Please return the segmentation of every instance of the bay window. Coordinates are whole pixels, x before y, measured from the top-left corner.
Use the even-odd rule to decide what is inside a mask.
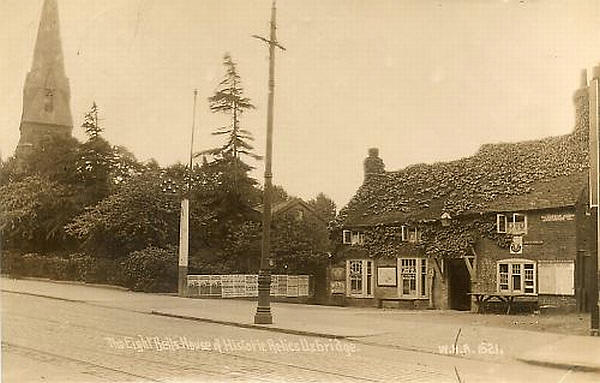
[[[507,260],[497,261],[497,289],[499,293],[516,294],[536,294],[536,267],[535,262],[521,259],[511,259]]]

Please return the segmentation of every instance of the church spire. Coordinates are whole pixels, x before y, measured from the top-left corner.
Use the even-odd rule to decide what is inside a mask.
[[[70,87],[65,72],[59,23],[57,0],[44,0],[33,57],[32,66],[26,78],[23,95],[23,109],[20,128],[21,134],[18,151],[28,147],[35,147],[44,137],[53,135],[70,136],[73,124],[70,106]]]

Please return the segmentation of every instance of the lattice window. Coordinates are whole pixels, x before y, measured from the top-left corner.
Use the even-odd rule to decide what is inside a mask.
[[[399,278],[400,282],[399,287],[399,294],[403,297],[410,297],[414,298],[425,297],[428,295],[427,282],[427,260],[423,258],[401,258],[398,260]]]
[[[347,260],[347,266],[348,296],[359,297],[373,297],[373,285],[374,281],[373,274],[373,266],[374,262],[370,260]]]
[[[511,259],[499,262],[497,270],[497,290],[502,293],[529,294],[536,294],[536,267],[535,262],[521,259]]]

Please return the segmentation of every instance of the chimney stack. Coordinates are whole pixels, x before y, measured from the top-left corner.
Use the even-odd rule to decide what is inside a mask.
[[[364,161],[364,181],[366,182],[372,175],[383,174],[385,173],[385,166],[383,160],[379,156],[379,148],[370,148],[368,151],[368,157]]]
[[[574,130],[579,131],[588,132],[589,104],[587,69],[583,69],[580,74],[580,82],[579,87],[574,93],[573,97],[573,101],[575,109],[575,126]]]
[[[596,78],[600,78],[600,64],[599,64],[593,68],[592,77],[592,79]]]

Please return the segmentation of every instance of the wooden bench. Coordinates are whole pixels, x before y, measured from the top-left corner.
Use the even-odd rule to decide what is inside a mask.
[[[528,297],[528,295],[522,294],[495,293],[483,292],[473,292],[468,294],[476,298],[477,310],[478,313],[485,313],[485,303],[495,300],[506,303],[506,314],[510,315],[512,305],[517,297]]]

